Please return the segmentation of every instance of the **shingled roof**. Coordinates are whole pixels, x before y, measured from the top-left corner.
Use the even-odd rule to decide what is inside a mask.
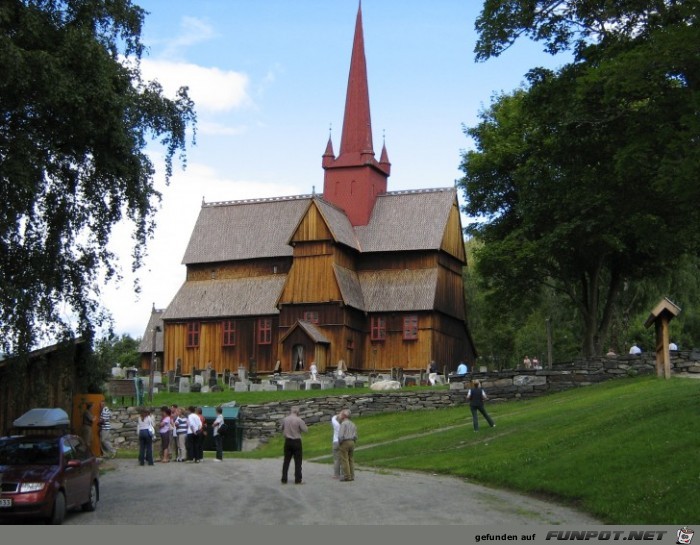
[[[378,196],[369,224],[353,228],[344,212],[318,196],[307,195],[203,204],[183,259],[183,264],[210,263],[259,258],[291,256],[293,251],[289,241],[312,200],[316,202],[337,242],[362,252],[374,252],[420,250],[439,250],[451,208],[456,197],[456,188],[439,188],[433,189],[389,192]]]
[[[189,319],[265,315],[279,314],[275,304],[285,282],[286,274],[273,275],[233,279],[196,281],[185,282],[180,289],[162,316],[163,320]]]
[[[360,249],[356,234],[351,223],[347,216],[342,210],[320,198],[315,199],[315,200],[336,242],[343,244],[356,250]]]
[[[139,353],[151,353],[153,350],[153,331],[155,327],[159,327],[160,331],[156,332],[156,352],[163,352],[164,348],[163,337],[163,332],[164,330],[162,316],[164,309],[156,309],[155,306],[152,310],[148,323],[140,342],[138,350]]]
[[[392,312],[433,310],[434,308],[438,277],[438,269],[404,270],[406,269],[396,270],[370,271],[358,273],[367,312]]]
[[[362,252],[375,252],[421,250],[439,250],[441,245],[451,209],[457,194],[455,188],[442,188],[391,192],[378,196],[368,225],[355,227]]]
[[[365,310],[365,304],[361,284],[357,273],[336,264],[333,266],[337,282],[345,305],[350,306],[359,310]]]
[[[258,258],[292,256],[292,248],[288,243],[289,238],[309,204],[311,195],[203,204],[183,259],[183,264],[209,263]]]

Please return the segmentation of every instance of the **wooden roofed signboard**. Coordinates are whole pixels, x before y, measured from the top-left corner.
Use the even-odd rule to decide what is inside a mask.
[[[667,379],[670,379],[669,326],[669,322],[680,313],[681,309],[667,298],[663,298],[654,308],[645,322],[645,327],[648,328],[653,324],[655,325],[656,337],[656,364],[657,376],[663,376]]]

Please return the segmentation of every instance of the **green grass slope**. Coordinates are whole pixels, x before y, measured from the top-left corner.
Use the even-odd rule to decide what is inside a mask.
[[[487,405],[498,427],[492,429],[481,419],[481,431],[473,433],[469,407],[384,414],[353,419],[360,430],[355,459],[359,466],[425,471],[459,476],[474,482],[496,486],[551,499],[579,508],[610,524],[688,524],[700,520],[700,468],[698,457],[700,450],[700,380],[676,378],[667,381],[650,377],[618,380],[559,393],[532,400]],[[304,441],[304,458],[330,462],[331,426],[322,424],[311,427]],[[276,437],[256,451],[232,454],[238,458],[281,456],[282,438]]]

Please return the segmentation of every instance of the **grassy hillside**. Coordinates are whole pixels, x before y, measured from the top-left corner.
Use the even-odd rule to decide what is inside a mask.
[[[589,512],[609,524],[687,524],[700,520],[700,466],[697,461],[700,450],[700,380],[674,378],[668,381],[646,377],[619,380],[551,395],[533,400],[488,405],[488,409],[498,427],[490,429],[482,419],[481,432],[473,433],[469,408],[403,412],[354,419],[360,434],[355,457],[359,466],[427,471],[463,477],[468,480],[550,498]],[[323,424],[312,427],[304,441],[304,458],[330,461],[331,426]],[[237,457],[276,457],[281,455],[282,443],[278,437],[254,452],[231,454]]]

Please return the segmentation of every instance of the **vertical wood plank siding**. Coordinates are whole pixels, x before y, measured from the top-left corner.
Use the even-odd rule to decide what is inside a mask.
[[[236,318],[236,346],[223,346],[222,321],[200,321],[200,341],[198,347],[187,347],[187,322],[170,322],[166,324],[164,341],[165,345],[165,363],[164,370],[175,370],[178,358],[182,362],[181,372],[188,375],[194,369],[203,369],[211,362],[212,368],[221,374],[226,368],[234,372],[240,365],[249,366],[251,354],[256,361],[258,372],[272,372],[277,358],[277,347],[279,340],[278,319],[275,315],[272,319],[272,342],[268,345],[257,345],[257,318]]]

